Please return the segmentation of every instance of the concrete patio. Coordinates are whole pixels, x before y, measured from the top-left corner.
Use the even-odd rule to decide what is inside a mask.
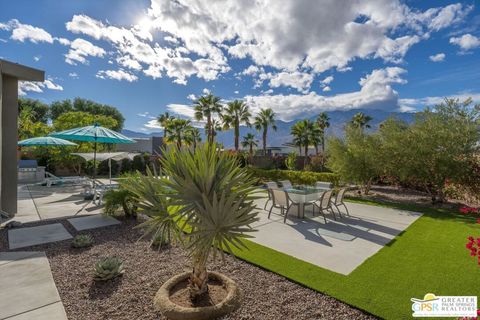
[[[346,203],[350,213],[350,217],[343,216],[335,221],[331,215],[327,214],[327,224],[325,224],[323,217],[318,215],[318,210],[316,210],[316,216],[312,218],[311,207],[306,211],[306,219],[298,219],[294,213],[288,214],[287,222],[283,224],[283,217],[280,213],[280,209],[274,208],[270,219],[268,219],[268,211],[263,210],[266,199],[257,200],[257,205],[260,209],[259,216],[260,220],[252,227],[259,230],[251,235],[255,236],[252,241],[275,250],[321,267],[342,274],[347,275],[360,265],[367,259],[376,253],[420,217],[420,213],[398,210],[382,207],[350,203]]]
[[[14,220],[24,223],[29,222],[50,219],[54,219],[66,217],[89,215],[101,213],[101,207],[92,203],[92,201],[84,200],[82,193],[82,187],[69,185],[47,187],[39,185],[18,185],[18,212],[15,216]]]

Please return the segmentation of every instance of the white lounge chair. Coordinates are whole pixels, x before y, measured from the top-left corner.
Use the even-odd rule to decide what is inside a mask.
[[[45,172],[46,177],[45,180],[47,187],[51,187],[52,185],[68,183],[75,184],[82,184],[86,182],[87,178],[86,177],[76,176],[58,177],[49,172]]]

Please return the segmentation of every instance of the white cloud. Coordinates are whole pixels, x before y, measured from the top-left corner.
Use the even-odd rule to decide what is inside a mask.
[[[116,60],[119,65],[123,67],[138,71],[142,69],[142,67],[140,63],[136,60],[132,59],[131,56],[127,55],[126,56],[122,56],[117,58]]]
[[[144,112],[142,113],[138,113],[137,116],[144,117],[148,117],[149,116],[149,112]]]
[[[44,82],[35,82],[19,81],[18,92],[19,95],[23,96],[30,92],[42,93],[45,89],[55,90],[59,91],[63,91],[63,87],[61,85],[55,84],[51,78],[47,78]]]
[[[208,88],[204,88],[202,91],[203,94],[206,95],[210,94],[211,92]]]
[[[462,51],[467,51],[473,49],[474,49],[480,46],[480,38],[477,37],[470,34],[465,34],[460,37],[454,37],[450,38],[449,42],[460,47]]]
[[[34,61],[38,62],[41,58],[40,54],[39,56],[35,56],[33,57]]]
[[[6,30],[12,32],[10,38],[17,41],[24,42],[28,40],[34,43],[44,42],[49,43],[53,43],[54,39],[48,32],[41,28],[35,27],[31,25],[25,24],[20,23],[17,19],[13,19],[6,23],[0,25],[0,29]]]
[[[80,38],[78,38],[71,42],[69,52],[65,56],[65,60],[68,64],[75,65],[78,63],[88,64],[86,57],[90,56],[97,57],[102,57],[107,53],[103,48],[96,46],[90,42]]]
[[[150,129],[163,129],[156,119],[152,119],[143,125],[147,128]]]
[[[236,94],[239,94],[239,91],[237,90],[233,92]]]
[[[313,74],[300,72],[299,71],[291,72],[287,72],[283,72],[275,73],[264,73],[260,75],[260,80],[269,80],[269,86],[272,88],[277,88],[282,86],[295,88],[300,92],[307,92],[311,86],[314,76]]]
[[[463,16],[469,12],[472,8],[458,4],[422,11],[410,8],[402,2],[394,0],[352,1],[326,1],[317,7],[307,0],[223,1],[207,2],[199,0],[185,0],[171,1],[153,0],[149,13],[152,18],[154,27],[175,37],[181,39],[187,49],[201,56],[208,57],[217,63],[224,61],[222,48],[235,58],[250,57],[256,65],[273,67],[279,70],[293,72],[302,68],[312,68],[316,74],[335,67],[339,70],[348,70],[348,64],[356,58],[366,59],[377,57],[389,62],[397,63],[402,61],[404,56],[411,46],[428,37],[429,32],[437,31],[462,20]],[[393,33],[397,38],[390,38]]]
[[[125,71],[121,69],[119,70],[101,70],[97,72],[96,76],[97,78],[106,79],[112,79],[120,81],[125,80],[129,82],[133,82],[138,80],[137,76]]]
[[[71,41],[65,38],[59,37],[60,38],[55,38],[55,40],[59,42],[61,44],[65,46],[69,46],[71,43]]]
[[[187,100],[188,99],[192,101],[196,100],[196,96],[194,94],[190,94],[187,96]]]
[[[328,76],[322,80],[321,83],[327,85],[331,83],[334,79],[334,77],[332,76]]]
[[[69,77],[76,79],[80,78],[79,77],[77,73],[75,72],[71,72],[70,74],[69,72]]]
[[[322,91],[324,92],[328,92],[332,90],[331,89],[330,86],[327,86],[323,87]]]
[[[300,117],[305,117],[310,115],[314,115],[322,111],[356,109],[361,108],[378,109],[399,110],[398,93],[393,89],[391,85],[396,84],[403,84],[407,82],[400,76],[406,72],[404,69],[396,67],[391,67],[383,69],[377,69],[359,81],[361,88],[359,91],[334,95],[335,96],[323,96],[313,92],[302,95],[295,94],[285,95],[280,94],[276,95],[272,95],[266,94],[258,96],[245,96],[246,100],[255,112],[261,108],[270,107],[278,114],[279,119],[287,121]]]
[[[240,74],[243,75],[247,75],[252,76],[256,75],[261,72],[264,73],[264,72],[263,68],[260,68],[254,65],[250,65],[249,67],[243,70]]]
[[[434,55],[429,56],[429,59],[434,62],[441,62],[445,60],[446,55],[443,53],[439,53]]]
[[[430,96],[419,98],[407,98],[399,99],[400,105],[405,108],[422,109],[426,107],[431,107],[444,102],[445,98],[452,98],[456,99],[458,98],[461,102],[471,97],[474,103],[480,103],[480,92],[462,92],[451,95],[445,96]]]

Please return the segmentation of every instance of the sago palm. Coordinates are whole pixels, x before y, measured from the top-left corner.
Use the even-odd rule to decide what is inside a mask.
[[[261,109],[259,113],[255,116],[254,123],[255,127],[258,131],[262,131],[263,152],[265,156],[266,154],[266,148],[267,142],[268,128],[271,127],[275,132],[277,129],[275,122],[275,115],[274,111],[270,108],[266,108],[268,109]]]
[[[240,125],[243,124],[250,126],[250,119],[251,115],[248,105],[244,102],[239,100],[235,100],[228,103],[222,115],[222,119],[224,126],[225,130],[232,128],[234,129],[234,142],[235,150],[238,151],[239,149],[239,145]]]
[[[212,121],[216,115],[221,113],[223,107],[221,103],[220,104],[221,99],[211,94],[199,97],[195,102],[193,106],[195,111],[194,117],[198,121],[206,120],[206,124],[205,131],[206,129],[207,142],[212,143],[214,138],[214,129],[212,123]]]

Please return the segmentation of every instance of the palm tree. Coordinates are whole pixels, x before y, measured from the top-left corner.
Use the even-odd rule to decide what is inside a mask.
[[[188,286],[191,300],[197,301],[208,292],[207,282],[208,278],[207,263],[210,257],[224,256],[224,250],[231,254],[234,248],[246,248],[242,239],[249,237],[248,233],[253,230],[252,225],[258,221],[255,202],[255,181],[245,169],[239,166],[234,155],[220,151],[216,144],[207,144],[199,147],[196,153],[182,151],[175,147],[166,152],[160,161],[165,174],[170,179],[154,177],[149,171],[148,176],[141,176],[129,179],[126,188],[138,197],[140,207],[152,218],[142,225],[147,233],[163,236],[171,234],[184,238],[179,243],[184,245],[189,252],[192,263],[192,270]],[[189,223],[177,223],[184,220]]]
[[[330,128],[330,119],[327,114],[326,112],[323,112],[318,115],[316,122],[317,124],[320,129],[321,135],[320,140],[322,152],[323,156],[325,152],[325,131],[329,126]]]
[[[253,154],[253,148],[258,146],[258,141],[255,136],[251,133],[248,133],[247,135],[243,137],[242,146],[242,147],[247,148],[248,146],[250,156],[254,155]]]
[[[368,124],[373,118],[361,112],[359,112],[355,114],[350,122],[350,126],[351,125],[354,127],[359,128],[363,130],[365,128],[370,128],[370,125]]]
[[[254,120],[254,124],[257,131],[263,131],[262,133],[263,151],[264,155],[266,155],[266,147],[267,141],[268,127],[271,127],[274,131],[278,130],[275,124],[275,115],[274,111],[270,108],[266,108],[268,109],[261,109],[259,113],[257,115]]]
[[[182,147],[182,142],[188,141],[189,133],[192,128],[190,121],[185,119],[172,119],[168,124],[167,129],[169,133],[167,137],[167,142],[176,143],[177,147],[180,148]]]
[[[318,125],[314,122],[310,120],[306,119],[298,122],[293,125],[291,129],[291,133],[294,138],[293,141],[294,144],[300,147],[303,146],[304,150],[305,159],[304,164],[307,164],[308,151],[308,147],[312,145],[317,149],[320,141],[320,129]]]
[[[235,100],[228,103],[221,118],[222,117],[225,131],[233,127],[234,129],[234,142],[235,150],[238,151],[239,145],[240,125],[243,123],[250,127],[250,123],[249,121],[251,116],[248,105],[244,102],[239,100]]]
[[[195,152],[197,147],[197,145],[200,141],[201,143],[201,134],[198,128],[191,127],[188,131],[186,136],[185,139],[185,140],[188,144],[193,146],[193,152]]]
[[[195,115],[195,119],[199,121],[206,119],[206,125],[205,129],[207,138],[207,142],[213,143],[214,135],[214,128],[212,124],[212,119],[213,121],[215,115],[221,113],[223,107],[220,102],[221,98],[211,95],[213,94],[207,94],[209,95],[202,96],[197,99],[194,104]]]
[[[175,118],[172,116],[167,112],[165,112],[157,117],[157,122],[162,126],[164,133],[163,131],[163,136],[164,140],[166,140],[168,133],[166,128],[167,128],[169,123]]]

